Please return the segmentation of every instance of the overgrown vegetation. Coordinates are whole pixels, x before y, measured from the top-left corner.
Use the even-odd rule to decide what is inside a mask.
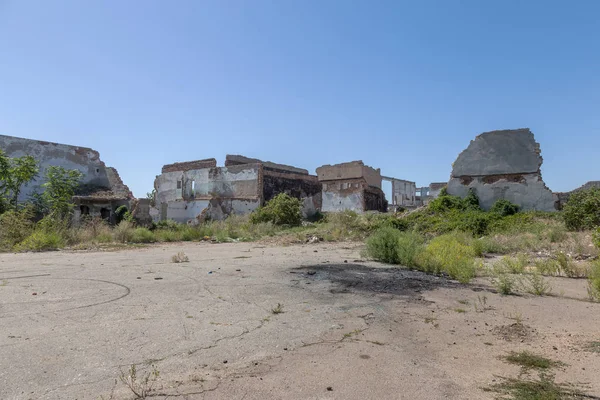
[[[594,229],[600,226],[600,188],[590,188],[592,189],[578,191],[572,194],[563,209],[562,214],[566,227],[570,230],[585,230]]]
[[[261,223],[270,222],[276,225],[298,226],[302,223],[301,204],[299,199],[290,196],[284,193],[280,193],[272,199],[266,203],[266,205],[258,209],[251,214],[251,223]]]

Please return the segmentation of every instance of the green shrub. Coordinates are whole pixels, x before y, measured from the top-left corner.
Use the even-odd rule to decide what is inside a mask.
[[[596,247],[600,248],[600,227],[596,229],[596,230],[593,234],[592,238],[593,242]]]
[[[423,247],[424,242],[423,237],[416,233],[412,232],[402,232],[398,237],[397,250],[398,264],[409,267],[413,267],[417,266],[417,259],[419,255],[423,250],[424,246]]]
[[[447,234],[435,238],[429,242],[425,249],[418,257],[418,266],[424,271],[437,274],[443,272],[447,274],[452,278],[464,283],[468,282],[475,277],[476,269],[474,253],[471,247],[454,234]]]
[[[551,258],[536,260],[534,264],[536,271],[543,275],[552,276],[558,275],[560,272],[560,266],[557,261]]]
[[[535,273],[528,274],[524,276],[525,290],[529,293],[539,296],[542,296],[550,293],[552,288],[549,282],[544,278],[542,274],[538,272],[533,272]]]
[[[180,239],[180,233],[177,231],[166,229],[158,229],[154,231],[155,238],[160,242],[172,242],[179,241]]]
[[[251,223],[271,222],[276,225],[300,226],[302,220],[301,207],[301,201],[284,193],[280,193],[268,202],[265,206],[261,207],[253,212],[250,219]]]
[[[463,209],[468,210],[481,210],[479,199],[475,192],[472,188],[470,188],[467,195],[462,201],[463,205]]]
[[[459,196],[444,195],[440,194],[437,198],[433,200],[429,203],[428,207],[431,211],[438,212],[445,212],[451,210],[460,210],[464,209],[464,205],[462,200]]]
[[[562,213],[567,229],[572,230],[580,230],[593,229],[600,226],[600,188],[593,188],[591,189],[578,191],[572,194],[563,209]]]
[[[366,252],[368,256],[376,260],[392,264],[398,264],[400,260],[398,252],[399,242],[402,233],[394,228],[388,227],[383,227],[377,231],[366,240]]]
[[[123,221],[126,221],[133,222],[133,217],[131,213],[128,209],[126,205],[120,205],[115,211],[115,215],[117,224],[118,224]]]
[[[133,229],[130,239],[125,241],[133,243],[150,243],[157,242],[153,232],[146,228],[140,227]]]
[[[575,263],[570,256],[562,252],[556,252],[555,255],[556,261],[558,264],[560,272],[565,276],[571,278],[583,277],[587,273],[584,271],[579,269]]]
[[[134,231],[133,224],[128,221],[123,221],[114,228],[113,234],[116,241],[121,243],[125,243],[129,242],[133,239]]]
[[[596,260],[593,264],[588,278],[588,292],[590,299],[600,301],[600,260]]]
[[[457,228],[461,231],[470,233],[474,236],[481,236],[487,234],[490,223],[494,220],[494,216],[488,213],[480,211],[476,211],[471,211],[463,212],[461,216],[459,216],[455,222]]]
[[[11,210],[0,215],[0,249],[9,250],[32,234],[35,225],[32,220],[33,216],[33,210],[30,208],[26,208],[19,211]]]
[[[423,248],[424,239],[416,233],[410,232],[402,232],[389,226],[384,226],[376,231],[367,239],[366,246],[366,252],[369,257],[383,262],[411,267],[416,266],[416,260]]]
[[[517,278],[512,274],[510,269],[502,262],[496,262],[492,267],[492,275],[491,282],[497,289],[500,294],[505,295],[509,295],[514,293],[516,286],[518,282]]]
[[[517,205],[512,203],[508,200],[504,199],[499,199],[491,206],[490,212],[497,214],[504,217],[505,216],[513,215],[518,213],[521,208]]]
[[[504,269],[510,273],[515,274],[523,274],[530,262],[529,257],[524,253],[520,253],[515,257],[505,256],[498,262],[503,265]]]
[[[33,233],[15,247],[19,251],[40,251],[57,250],[65,246],[65,241],[62,235],[57,231],[49,230],[42,227],[36,229]]]

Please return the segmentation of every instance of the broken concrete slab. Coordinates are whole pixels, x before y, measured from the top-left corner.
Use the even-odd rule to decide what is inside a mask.
[[[540,145],[536,142],[533,134],[528,128],[523,129],[491,131],[480,134],[470,144],[458,157],[454,164],[448,187],[448,194],[465,197],[472,188],[479,197],[481,207],[487,210],[499,199],[506,199],[518,205],[524,210],[556,211],[554,196],[542,180],[541,171],[542,159]]]

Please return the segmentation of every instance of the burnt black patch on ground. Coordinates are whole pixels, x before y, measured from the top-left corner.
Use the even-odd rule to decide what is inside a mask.
[[[353,263],[314,265],[296,268],[291,271],[309,280],[319,281],[326,280],[336,284],[336,288],[330,290],[334,293],[363,292],[389,294],[413,297],[418,296],[421,292],[435,289],[441,287],[458,287],[462,286],[443,277],[426,274],[422,272],[398,268],[375,268]]]

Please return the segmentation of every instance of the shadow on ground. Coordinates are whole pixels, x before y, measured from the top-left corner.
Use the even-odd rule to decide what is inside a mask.
[[[302,275],[305,279],[318,281],[326,280],[338,285],[330,291],[334,293],[363,292],[390,294],[404,296],[418,296],[421,292],[435,289],[441,287],[458,287],[462,285],[439,276],[429,275],[419,271],[413,271],[400,268],[374,268],[359,264],[345,263],[341,264],[312,265],[295,268],[290,272]]]

